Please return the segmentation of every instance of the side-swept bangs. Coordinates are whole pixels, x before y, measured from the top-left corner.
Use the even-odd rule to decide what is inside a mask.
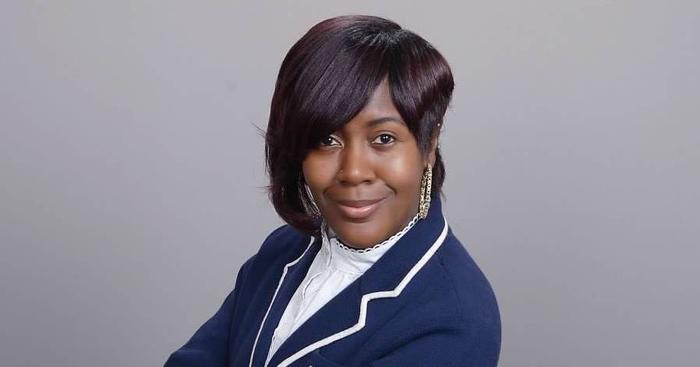
[[[322,138],[338,130],[363,108],[381,81],[387,77],[393,102],[424,153],[428,151],[431,139],[438,131],[451,98],[454,82],[449,66],[440,53],[421,37],[386,19],[370,16],[342,16],[325,20],[312,27],[288,52],[281,66],[271,104],[270,116],[266,133],[266,159],[270,183],[269,190],[272,203],[280,216],[291,225],[309,234],[317,234],[319,222],[310,215],[311,200],[303,186],[302,163],[309,151],[317,146]],[[432,187],[435,193],[440,191],[445,176],[444,165],[437,148]]]

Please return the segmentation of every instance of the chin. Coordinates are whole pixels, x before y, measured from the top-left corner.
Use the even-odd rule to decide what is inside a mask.
[[[384,231],[383,231],[375,225],[370,222],[365,222],[363,223],[344,223],[341,231],[336,230],[336,233],[342,242],[347,245],[356,248],[366,248],[372,246],[385,240],[388,236],[384,236]]]

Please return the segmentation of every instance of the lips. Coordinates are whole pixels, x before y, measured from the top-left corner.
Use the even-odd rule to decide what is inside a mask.
[[[340,211],[345,217],[356,220],[365,219],[371,216],[379,207],[383,202],[385,198],[378,198],[380,199],[362,200],[336,200],[336,202]]]

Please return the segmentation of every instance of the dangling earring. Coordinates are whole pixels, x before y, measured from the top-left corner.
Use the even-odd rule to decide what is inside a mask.
[[[428,164],[423,173],[421,183],[421,187],[419,205],[419,217],[422,219],[426,218],[429,210],[431,199],[432,173],[432,168],[430,164]]]
[[[322,215],[320,215],[320,211],[316,203],[312,193],[308,184],[304,183],[304,186],[307,194],[311,202],[312,206],[313,207],[308,209],[310,209],[310,214],[314,217],[318,218]]]

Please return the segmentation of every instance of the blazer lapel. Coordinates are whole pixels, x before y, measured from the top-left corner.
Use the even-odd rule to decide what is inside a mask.
[[[320,240],[311,239],[309,245],[300,257],[285,265],[281,276],[271,302],[258,330],[257,336],[253,345],[253,351],[249,363],[250,366],[264,366],[267,354],[270,347],[272,335],[279,322],[286,307],[289,303],[293,294],[303,280],[313,260],[320,249]]]
[[[367,303],[373,299],[398,297],[403,289],[443,242],[449,229],[442,214],[440,199],[436,194],[432,199],[431,206],[427,217],[419,221],[374,264],[361,276],[323,306],[290,335],[271,358],[269,366],[287,366],[314,350],[355,333],[364,327],[367,314]],[[290,293],[280,308],[279,315],[275,319],[275,327],[291,297]],[[300,280],[288,291],[293,293]],[[270,341],[266,338],[268,347]]]

